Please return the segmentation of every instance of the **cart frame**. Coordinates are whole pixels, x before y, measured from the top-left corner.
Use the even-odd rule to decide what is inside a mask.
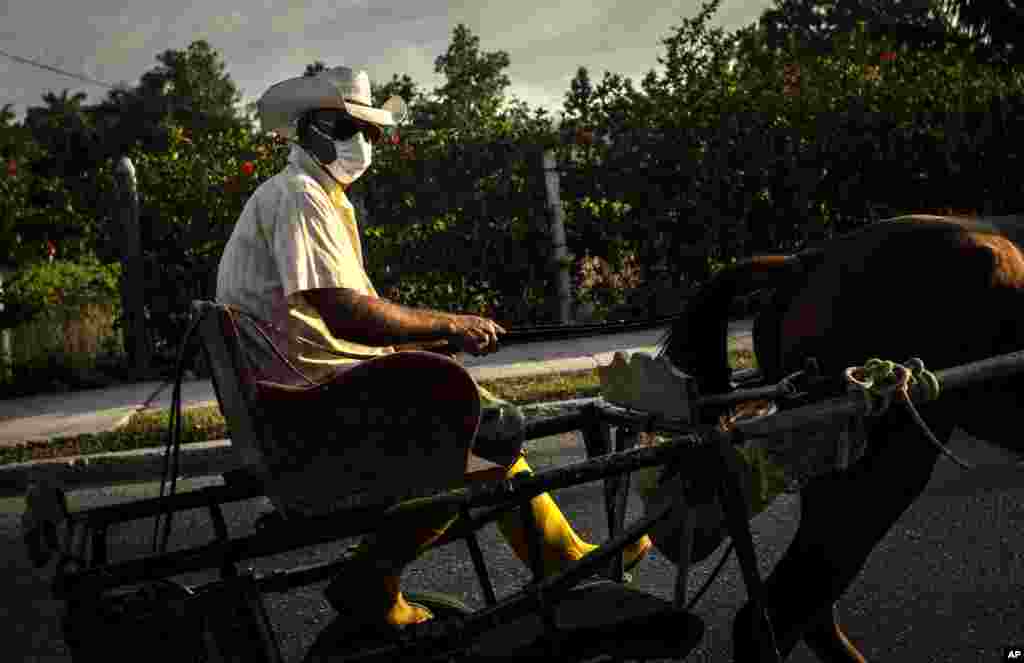
[[[760,639],[765,661],[777,658],[770,622],[760,605],[762,587],[734,447],[748,435],[763,436],[820,425],[834,418],[864,416],[867,403],[857,394],[816,402],[809,395],[822,381],[809,370],[801,390],[792,381],[766,386],[756,370],[736,374],[743,386],[729,394],[692,399],[691,409],[765,397],[798,398],[806,404],[724,432],[714,426],[695,424],[693,417],[672,418],[617,406],[599,398],[577,411],[527,422],[526,440],[575,431],[582,433],[587,460],[507,480],[491,480],[407,501],[367,502],[320,517],[281,520],[247,536],[230,538],[221,505],[266,495],[260,474],[242,469],[226,474],[224,485],[122,504],[85,509],[68,515],[66,532],[52,588],[55,597],[67,601],[70,614],[91,609],[112,590],[206,569],[219,569],[220,579],[188,590],[188,595],[229,596],[248,605],[249,633],[258,633],[244,660],[280,661],[279,648],[262,606],[262,594],[289,590],[330,578],[350,559],[347,555],[330,562],[259,574],[238,568],[247,560],[372,532],[384,519],[442,505],[457,507],[460,517],[435,546],[465,541],[487,605],[469,614],[458,614],[405,628],[399,637],[359,651],[335,652],[335,661],[462,659],[484,656],[475,646],[487,633],[532,616],[540,619],[539,629],[525,651],[579,660],[607,653],[623,658],[665,657],[672,645],[680,646],[675,656],[684,657],[701,638],[702,622],[685,610],[694,523],[693,507],[716,497],[722,506],[747,591],[761,617]],[[530,584],[500,600],[492,585],[476,531],[510,510],[519,508],[537,547],[540,539],[526,505],[536,495],[602,479],[609,537],[597,550],[555,575],[543,579],[539,565]],[[636,615],[620,614],[612,622],[567,629],[560,625],[559,607],[576,592],[587,591],[597,573],[617,585],[617,596],[644,594],[623,585],[622,551],[675,509],[684,516],[674,597],[671,602],[652,597]],[[188,509],[207,509],[216,538],[206,545],[120,562],[110,560],[108,534],[113,524],[164,515]],[[229,345],[215,346],[224,328],[207,326],[202,336],[218,396],[236,444],[237,430],[240,456],[251,460],[259,450],[258,428],[244,421],[252,409],[236,368],[224,360],[233,356]],[[684,489],[674,502],[626,526],[624,521],[631,471],[659,465],[682,478]],[[1024,370],[1023,350],[935,373],[945,392]],[[614,634],[616,628],[641,620],[664,632],[675,629],[674,641],[654,651]],[[637,446],[638,435],[659,430],[673,435],[664,445]],[[200,324],[217,305],[197,302]]]

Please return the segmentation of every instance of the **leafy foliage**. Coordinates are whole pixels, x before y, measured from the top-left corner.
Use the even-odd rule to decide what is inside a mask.
[[[141,198],[140,211],[144,267],[146,277],[147,325],[155,336],[157,351],[171,357],[184,332],[192,299],[213,299],[217,265],[231,231],[246,201],[260,183],[283,168],[287,157],[287,144],[266,135],[258,135],[242,128],[193,135],[181,126],[169,129],[168,153],[154,154],[142,149],[133,150],[129,155],[135,165]],[[99,172],[110,178],[113,164],[108,162]]]
[[[667,269],[670,282],[703,281],[712,266],[753,251],[788,250],[881,216],[952,206],[1012,210],[1021,188],[993,175],[1017,168],[1015,153],[998,147],[1013,128],[1012,111],[1021,101],[1021,73],[998,70],[979,61],[955,39],[937,41],[927,48],[877,28],[905,15],[932,29],[945,23],[920,7],[893,3],[781,2],[783,25],[801,27],[785,40],[773,39],[771,11],[760,22],[729,35],[707,24],[720,3],[712,0],[665,37],[664,73],[645,75],[638,93],[629,81],[608,73],[596,87],[581,67],[566,96],[567,132],[585,145],[567,155],[579,174],[567,179],[566,199],[579,202],[611,197],[628,204],[629,211],[612,242],[636,241],[647,284]],[[610,226],[586,231],[609,234]],[[583,204],[573,203],[578,217]]]
[[[659,71],[649,71],[639,82],[609,71],[597,82],[580,66],[566,93],[562,123],[508,94],[508,53],[485,51],[466,25],[455,26],[449,48],[434,61],[443,83],[429,92],[405,74],[373,86],[375,104],[396,93],[410,102],[411,116],[375,149],[373,170],[348,191],[359,211],[369,274],[383,295],[408,304],[489,314],[511,324],[544,321],[552,271],[542,149],[556,150],[569,247],[577,266],[598,259],[646,288],[699,284],[715,270],[748,253],[794,249],[885,215],[950,208],[1013,212],[1021,198],[1019,136],[1024,80],[1019,70],[990,66],[976,43],[935,3],[781,0],[756,23],[731,33],[710,24],[722,2],[713,0],[666,32]],[[22,127],[0,111],[0,149],[8,168],[0,177],[0,248],[20,266],[38,262],[53,246],[62,260],[94,253],[105,263],[118,260],[112,174],[113,156],[131,155],[139,176],[149,325],[166,355],[180,342],[190,299],[212,296],[218,258],[247,197],[284,166],[288,145],[254,131],[233,109],[236,92],[219,55],[203,41],[183,51],[165,51],[136,88],[116,90],[99,107],[87,108],[77,94],[50,94]],[[600,294],[578,291],[578,296],[611,309],[628,295],[608,288]],[[308,75],[329,66],[318,60],[305,68]]]
[[[11,328],[34,318],[44,311],[55,306],[70,308],[79,307],[86,303],[116,301],[119,295],[119,283],[120,265],[103,265],[93,256],[86,256],[76,261],[57,260],[53,262],[36,262],[24,267],[5,281],[0,299],[3,304],[3,310],[0,314],[0,329]]]
[[[326,63],[318,60],[313,63],[306,66],[303,76],[308,77],[316,76],[319,73],[327,69]]]
[[[976,53],[986,61],[1012,67],[1024,64],[1024,8],[1018,0],[944,0],[943,5],[948,11],[956,15],[961,30],[980,43]]]
[[[947,8],[940,3],[920,0],[775,0],[775,4],[761,15],[760,25],[764,28],[771,48],[779,50],[797,45],[818,55],[832,55],[835,37],[856,31],[862,23],[873,38],[886,37],[899,46],[906,46],[915,50],[941,50],[952,43],[964,47],[971,42],[957,29]]]
[[[45,166],[53,157],[44,147],[34,140],[31,130],[24,126],[15,125],[0,128],[0,257],[11,267],[46,257],[51,245],[62,258],[73,259],[86,252],[97,229],[94,213],[103,183],[81,176],[62,177]]]

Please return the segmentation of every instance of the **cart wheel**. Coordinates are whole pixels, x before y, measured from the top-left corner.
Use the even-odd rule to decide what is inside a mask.
[[[340,655],[349,654],[380,641],[372,635],[362,632],[348,623],[344,615],[339,615],[321,631],[303,659],[303,663],[327,663]],[[436,620],[469,615],[473,612],[465,603],[451,595],[438,592],[423,591],[406,593],[406,600],[422,605],[430,610]],[[422,660],[421,656],[417,654],[415,660]]]
[[[106,660],[143,660],[155,663],[198,660],[202,649],[201,618],[186,609],[195,592],[182,585],[165,579],[136,584],[109,590],[101,596],[68,600],[62,622],[64,639],[75,662]]]

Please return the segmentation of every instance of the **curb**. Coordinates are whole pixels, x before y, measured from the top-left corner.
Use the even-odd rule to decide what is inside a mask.
[[[125,483],[135,483],[159,480],[163,475],[164,447],[151,447],[128,451],[103,453],[10,464],[0,467],[0,498],[22,497],[31,481],[43,476],[56,481],[67,491]],[[179,463],[179,478],[218,475],[237,467],[238,463],[229,439],[182,445]],[[551,416],[579,408],[597,399],[591,398],[522,405],[522,409],[527,418]]]

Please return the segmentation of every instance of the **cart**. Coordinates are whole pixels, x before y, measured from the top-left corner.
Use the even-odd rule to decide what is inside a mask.
[[[381,522],[443,505],[457,509],[460,516],[435,545],[466,544],[486,603],[475,611],[454,597],[436,593],[408,594],[436,614],[434,620],[407,627],[388,640],[366,641],[326,629],[306,654],[305,661],[404,661],[544,658],[578,662],[603,657],[615,660],[684,659],[703,635],[703,623],[687,600],[687,579],[693,552],[696,507],[717,499],[749,594],[760,617],[759,639],[764,661],[777,660],[771,625],[759,604],[761,585],[735,448],[745,437],[801,430],[835,417],[858,417],[866,412],[862,397],[817,398],[827,381],[812,366],[778,384],[765,384],[757,370],[736,372],[734,392],[700,397],[695,382],[663,361],[636,354],[631,361],[619,355],[603,375],[605,394],[576,411],[528,421],[525,434],[527,440],[579,430],[586,448],[586,460],[505,481],[488,462],[472,456],[464,472],[485,480],[402,501],[369,497],[320,517],[272,519],[253,534],[229,537],[222,506],[268,494],[259,458],[267,443],[237,345],[239,340],[228,309],[210,302],[195,302],[192,330],[197,330],[242,467],[224,475],[224,485],[68,513],[60,493],[42,484],[30,487],[39,521],[49,520],[30,548],[39,564],[57,556],[52,593],[65,602],[64,635],[75,661],[110,660],[111,651],[125,653],[125,660],[281,662],[277,637],[263,605],[263,595],[288,591],[333,577],[350,559],[348,555],[326,563],[255,573],[245,565],[252,560],[371,532]],[[497,597],[476,532],[509,511],[518,509],[532,533],[535,553],[540,545],[527,502],[539,494],[602,480],[609,537],[598,549],[554,576],[543,577],[538,563],[530,583],[507,596]],[[165,545],[149,557],[119,561],[110,558],[108,532],[118,522],[163,517],[165,543],[173,513],[200,508],[208,513],[216,537],[207,544],[168,552]],[[671,540],[657,542],[661,550],[670,545],[678,568],[672,601],[630,587],[622,568],[623,549],[669,518],[676,522]],[[662,467],[663,477],[677,477],[682,487],[673,497],[626,527],[625,516],[631,473],[649,467]],[[701,408],[765,398],[793,405],[767,417],[739,422],[729,431],[701,422]],[[937,373],[945,390],[1019,371],[1024,363],[1024,351]],[[171,579],[186,573],[217,569],[218,580],[189,587]],[[670,437],[658,446],[637,445],[639,434],[656,430]],[[44,513],[47,494],[60,502],[57,518]],[[167,459],[173,488],[176,444],[173,434]],[[180,409],[180,369],[171,410]],[[128,654],[128,641],[141,643],[142,650]],[[848,449],[836,452],[847,463]]]

